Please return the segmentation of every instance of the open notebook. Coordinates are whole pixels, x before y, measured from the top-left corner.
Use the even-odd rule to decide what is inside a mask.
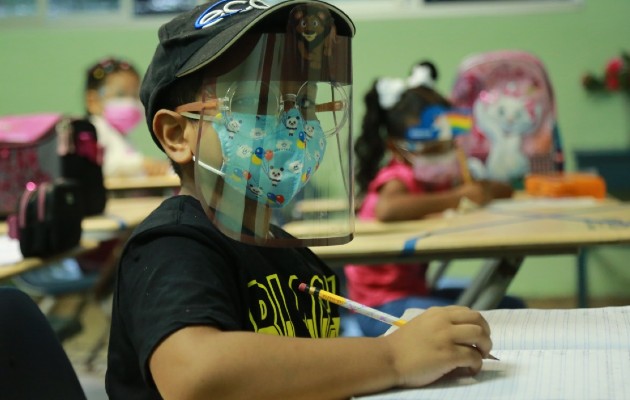
[[[359,397],[355,399],[369,400],[412,399],[416,400],[461,399],[558,400],[630,400],[630,306],[589,309],[555,310],[540,310],[534,309],[481,311],[491,325],[493,345],[492,354],[501,361],[484,360],[482,371],[474,377],[438,381],[424,388],[390,391],[375,395]],[[403,317],[409,319],[416,310],[409,310]]]

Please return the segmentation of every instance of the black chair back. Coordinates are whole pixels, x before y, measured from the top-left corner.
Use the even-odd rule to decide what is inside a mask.
[[[22,291],[12,287],[0,287],[0,397],[5,400],[30,399],[43,399],[86,400],[86,396],[70,361],[46,318],[34,301]]]

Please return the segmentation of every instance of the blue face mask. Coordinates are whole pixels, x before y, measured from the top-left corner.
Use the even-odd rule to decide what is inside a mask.
[[[213,122],[213,126],[218,134],[224,159],[220,170],[226,183],[249,198],[277,209],[289,203],[304,186],[317,169],[326,149],[325,135],[317,120],[304,121],[298,109],[292,109],[278,117],[274,115],[258,115],[231,113],[228,121]]]

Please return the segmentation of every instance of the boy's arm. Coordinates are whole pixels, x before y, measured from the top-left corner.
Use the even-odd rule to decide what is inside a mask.
[[[389,336],[375,338],[346,338],[326,339],[292,338],[245,332],[225,332],[209,327],[187,327],[172,334],[157,347],[150,360],[151,373],[160,392],[165,399],[189,400],[214,398],[229,399],[339,399],[379,391],[398,386],[423,386],[461,367],[473,374],[480,370],[483,356],[487,356],[492,347],[488,325],[481,315],[464,307],[450,306],[443,308],[431,308]]]

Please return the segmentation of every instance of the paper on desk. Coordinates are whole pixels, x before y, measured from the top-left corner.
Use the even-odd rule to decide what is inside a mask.
[[[493,348],[492,353],[502,361],[485,360],[481,372],[474,377],[438,381],[424,388],[394,391],[357,398],[362,400],[411,399],[455,399],[464,398],[479,399],[540,400],[591,400],[595,399],[622,400],[630,399],[630,386],[627,382],[630,365],[630,306],[589,309],[555,310],[538,310],[534,309],[481,311],[492,329]],[[403,317],[409,319],[423,310],[418,309],[409,309]]]
[[[587,309],[570,309],[548,310],[539,309],[497,310],[486,310],[481,313],[490,325],[494,349],[504,350],[587,349],[617,349],[621,348],[630,349],[630,306],[625,307],[611,307]],[[405,311],[401,318],[406,320],[410,320],[422,313],[424,309],[410,308]],[[390,333],[398,328],[392,325],[385,334]]]
[[[615,351],[578,349],[579,350],[520,350],[492,351],[501,361],[486,360],[479,374],[473,377],[439,381],[424,388],[392,391],[375,395],[357,398],[363,400],[404,400],[408,399],[421,400],[481,399],[532,400],[625,400],[630,399],[630,385],[626,384],[630,367],[630,350]]]
[[[19,240],[12,239],[5,235],[0,236],[0,268],[4,265],[13,264],[22,260],[23,258],[19,245]]]

